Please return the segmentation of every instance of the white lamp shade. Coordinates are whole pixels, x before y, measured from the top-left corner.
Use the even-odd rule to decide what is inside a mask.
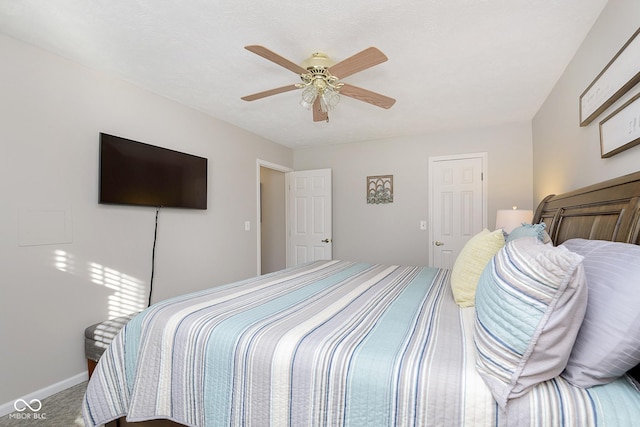
[[[496,229],[501,229],[508,234],[523,223],[530,223],[533,217],[533,211],[531,210],[505,209],[503,210],[498,210],[496,218]]]

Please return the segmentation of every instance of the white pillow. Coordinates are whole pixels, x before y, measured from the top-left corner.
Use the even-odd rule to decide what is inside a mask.
[[[589,291],[589,297],[585,317],[578,335],[566,368],[562,376],[577,387],[589,387],[608,383],[617,379],[640,362],[640,246],[626,243],[579,239],[571,239],[560,245],[585,257],[583,262]]]

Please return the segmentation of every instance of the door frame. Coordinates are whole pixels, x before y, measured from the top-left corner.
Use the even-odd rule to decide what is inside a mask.
[[[262,274],[261,264],[262,250],[261,252],[262,243],[261,224],[260,220],[261,208],[261,180],[260,171],[262,167],[285,173],[291,172],[295,169],[289,167],[263,160],[258,158],[256,161],[256,218],[255,222],[257,249],[256,259],[257,271],[258,276]],[[285,190],[285,229],[288,230],[289,223],[288,206],[289,192]],[[286,248],[287,254],[289,244],[288,239],[286,239]]]
[[[429,181],[428,186],[428,228],[429,226],[428,254],[429,264],[433,263],[433,237],[434,233],[433,226],[433,200],[434,194],[432,174],[434,169],[433,165],[435,162],[444,161],[459,160],[471,158],[481,158],[483,166],[482,187],[482,228],[487,228],[488,200],[488,195],[487,191],[488,187],[488,152],[478,152],[476,153],[470,153],[453,155],[435,156],[428,157],[428,177]]]

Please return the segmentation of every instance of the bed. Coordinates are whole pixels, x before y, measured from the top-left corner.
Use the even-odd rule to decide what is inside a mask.
[[[369,264],[337,260],[316,262],[156,303],[127,323],[105,352],[89,382],[82,411],[86,425],[287,426],[532,426],[569,425],[628,426],[640,417],[640,395],[634,367],[640,362],[640,327],[635,290],[640,271],[640,172],[564,194],[546,197],[537,208],[533,224],[511,234],[481,270],[472,304],[461,308],[450,281],[455,269]]]

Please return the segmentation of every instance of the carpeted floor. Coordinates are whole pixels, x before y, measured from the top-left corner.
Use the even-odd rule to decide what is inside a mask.
[[[11,426],[40,427],[83,427],[84,423],[82,419],[81,410],[82,401],[88,382],[84,382],[42,400],[42,405],[39,411],[33,412],[27,408],[22,412],[15,412],[0,418],[0,427]]]

